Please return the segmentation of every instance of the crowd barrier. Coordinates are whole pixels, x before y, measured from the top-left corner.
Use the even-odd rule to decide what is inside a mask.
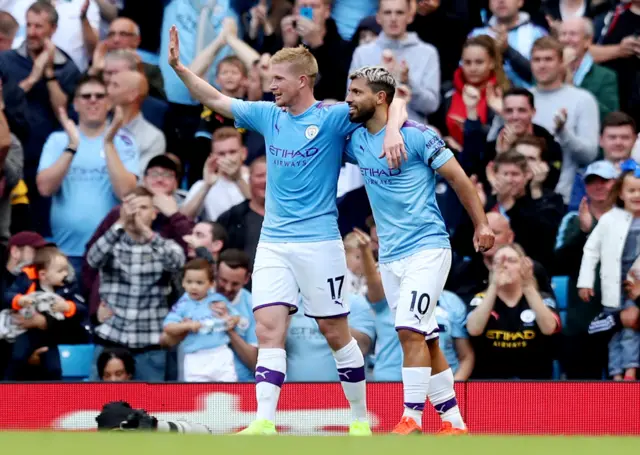
[[[0,429],[25,430],[64,430],[83,431],[95,429],[95,418],[104,403],[114,400],[125,400],[135,407],[143,408],[161,420],[185,420],[205,424],[215,433],[222,434],[234,432],[252,421],[256,404],[253,384],[157,384],[135,383],[78,383],[12,384],[2,383],[0,387]],[[471,382],[455,384],[461,411],[473,434],[567,435],[640,435],[640,382],[618,383],[602,382]],[[281,432],[302,435],[344,434],[350,421],[350,413],[339,383],[293,383],[284,385],[281,393],[277,424]],[[370,383],[368,389],[368,404],[374,432],[389,432],[401,417],[403,399],[401,383]],[[429,405],[424,420],[424,430],[428,433],[437,431],[440,419]]]

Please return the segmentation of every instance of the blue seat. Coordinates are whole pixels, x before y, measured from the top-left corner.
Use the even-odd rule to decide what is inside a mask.
[[[566,310],[568,303],[568,287],[569,278],[566,276],[556,276],[552,278],[552,287],[554,291],[556,298],[557,306],[557,310]]]
[[[90,375],[94,354],[94,345],[90,344],[84,344],[82,345],[58,345],[60,355],[62,370],[62,376],[64,380],[86,380]]]

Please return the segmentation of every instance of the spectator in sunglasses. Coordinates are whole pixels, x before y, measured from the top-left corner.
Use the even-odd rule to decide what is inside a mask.
[[[111,107],[104,83],[96,77],[88,76],[80,81],[74,95],[73,105],[78,114],[79,121],[77,125],[68,118],[64,109],[60,109],[59,114],[65,132],[53,132],[45,143],[39,165],[36,181],[39,194],[53,199],[50,215],[52,239],[67,257],[77,273],[80,273],[85,246],[102,220],[119,202],[123,196],[135,188],[139,169],[139,154],[137,146],[132,138],[119,130],[123,122],[122,110],[117,108],[111,124],[107,123],[107,116]]]

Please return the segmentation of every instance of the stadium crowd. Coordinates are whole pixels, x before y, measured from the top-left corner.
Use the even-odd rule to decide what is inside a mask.
[[[497,242],[491,250],[476,254],[472,245],[473,226],[446,180],[438,180],[435,192],[451,238],[454,259],[446,289],[436,305],[441,345],[457,379],[635,379],[640,363],[639,313],[640,271],[640,140],[635,148],[640,118],[640,0],[176,0],[0,0],[0,260],[0,381],[63,380],[59,345],[94,345],[90,380],[253,382],[258,349],[251,303],[251,271],[264,214],[268,160],[277,159],[279,150],[266,149],[261,135],[242,129],[194,101],[167,63],[169,27],[178,25],[183,63],[226,95],[242,99],[272,101],[268,57],[283,47],[307,46],[319,63],[315,97],[329,103],[345,100],[349,72],[365,65],[383,65],[398,81],[397,95],[407,101],[409,118],[437,129],[475,184]],[[336,195],[349,272],[338,284],[352,305],[348,325],[368,361],[370,381],[400,381],[402,354],[377,267],[377,234],[359,168],[347,163],[341,168]],[[315,321],[298,312],[291,317],[287,340],[287,381],[339,381],[332,354]]]

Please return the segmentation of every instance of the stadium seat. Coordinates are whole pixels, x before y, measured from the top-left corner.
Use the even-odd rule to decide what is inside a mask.
[[[568,296],[568,284],[569,278],[566,276],[556,276],[552,278],[552,287],[554,291],[556,297],[557,305],[557,310],[564,310],[567,308]]]
[[[81,345],[58,345],[61,360],[62,372],[62,376],[64,380],[76,380],[80,381],[85,380],[89,377],[93,361],[94,349],[94,345],[90,344],[85,344]]]

